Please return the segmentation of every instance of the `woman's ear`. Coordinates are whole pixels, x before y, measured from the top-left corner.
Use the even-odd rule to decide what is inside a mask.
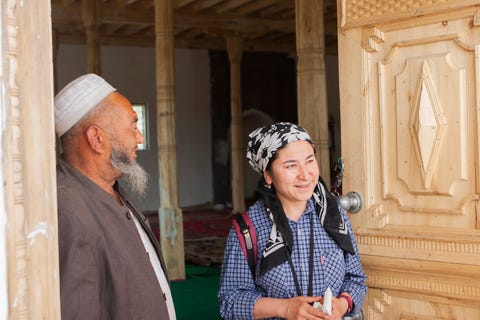
[[[91,126],[87,128],[86,133],[86,137],[89,144],[92,149],[98,153],[103,153],[105,150],[105,143],[107,140],[103,130],[96,126]]]
[[[268,171],[264,171],[263,174],[264,179],[267,185],[271,185],[273,182],[273,180],[270,173]]]

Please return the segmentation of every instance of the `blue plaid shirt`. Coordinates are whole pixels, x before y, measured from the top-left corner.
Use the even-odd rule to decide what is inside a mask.
[[[269,238],[272,226],[272,222],[266,212],[264,203],[260,200],[248,209],[248,213],[255,227],[257,237],[258,257],[256,269],[257,279],[253,279],[245,257],[234,229],[230,230],[223,259],[218,298],[222,318],[226,320],[233,319],[253,319],[253,308],[258,299],[262,297],[287,298],[297,296],[294,280],[289,264],[286,262],[272,269],[262,276],[259,276],[261,256]],[[365,283],[366,277],[359,258],[357,246],[348,217],[341,206],[339,209],[346,223],[353,242],[356,254],[352,255],[343,252],[322,227],[314,208],[313,202],[309,200],[305,212],[297,223],[289,219],[294,242],[291,258],[296,271],[302,293],[306,295],[308,290],[309,268],[310,218],[314,214],[314,251],[313,296],[322,296],[329,286],[334,296],[347,291],[352,297],[355,306],[351,314],[360,312],[367,290]]]

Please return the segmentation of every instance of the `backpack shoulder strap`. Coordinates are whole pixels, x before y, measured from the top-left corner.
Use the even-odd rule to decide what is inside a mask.
[[[253,278],[255,278],[255,269],[257,257],[257,239],[254,226],[249,216],[246,212],[241,213],[237,213],[234,218],[232,222],[241,246],[244,255],[246,259],[252,274]]]

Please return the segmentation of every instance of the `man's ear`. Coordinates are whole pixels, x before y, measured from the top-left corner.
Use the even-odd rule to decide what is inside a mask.
[[[104,153],[106,148],[105,143],[107,142],[107,138],[103,130],[96,126],[91,126],[87,128],[86,133],[86,137],[89,144],[92,149],[98,153]]]

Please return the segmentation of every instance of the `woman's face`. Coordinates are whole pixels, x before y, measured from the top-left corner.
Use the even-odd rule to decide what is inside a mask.
[[[319,176],[319,170],[312,145],[306,141],[296,141],[288,144],[283,148],[277,152],[275,160],[271,163],[270,170],[264,172],[265,179],[268,184],[272,184],[275,188],[277,196],[283,205],[292,205],[296,203],[304,203],[312,196],[314,189],[318,182]]]

